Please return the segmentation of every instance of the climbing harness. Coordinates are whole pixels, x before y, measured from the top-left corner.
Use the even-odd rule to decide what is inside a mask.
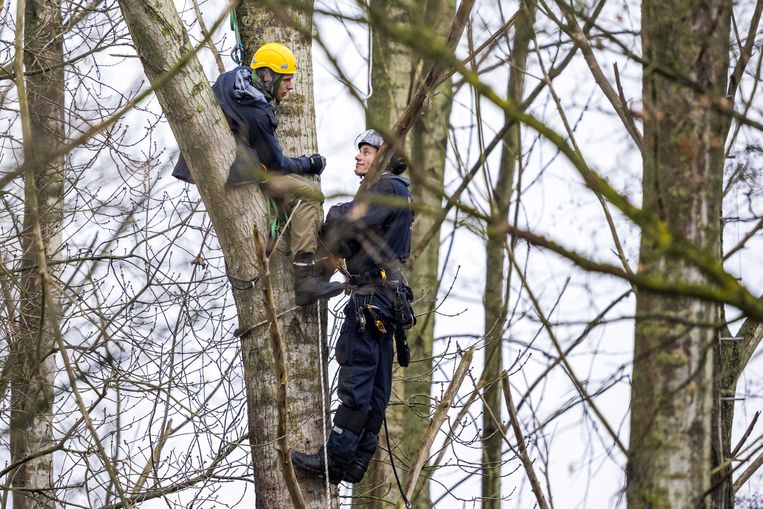
[[[234,31],[236,42],[236,46],[232,50],[230,56],[235,63],[239,65],[244,65],[245,59],[245,53],[244,46],[241,40],[238,21],[235,8],[230,11],[230,26],[232,31]]]
[[[284,210],[284,225],[281,229],[279,213],[281,210],[273,199],[268,197],[267,200],[267,214],[269,222],[269,241],[266,251],[266,255],[269,257],[276,248],[283,235],[283,233],[288,227],[297,209],[302,204],[302,199],[298,200],[287,217]]]

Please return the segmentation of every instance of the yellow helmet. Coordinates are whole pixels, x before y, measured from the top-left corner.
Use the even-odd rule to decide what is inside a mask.
[[[280,74],[295,74],[297,71],[297,61],[295,56],[291,50],[285,46],[279,43],[266,43],[259,48],[255,53],[252,59],[250,66],[252,69],[256,69],[266,67]]]

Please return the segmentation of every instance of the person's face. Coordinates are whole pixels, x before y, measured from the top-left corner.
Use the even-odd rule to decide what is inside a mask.
[[[358,154],[354,157],[356,162],[354,173],[359,176],[362,177],[366,175],[378,151],[378,149],[370,145],[364,144],[359,148]]]
[[[289,92],[295,88],[295,85],[293,79],[293,75],[284,75],[281,80],[278,90],[276,94],[276,99],[279,103],[284,99]]]

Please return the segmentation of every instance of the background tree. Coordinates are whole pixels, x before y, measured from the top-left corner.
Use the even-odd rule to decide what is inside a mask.
[[[412,359],[410,367],[397,370],[393,400],[387,412],[388,428],[400,469],[404,470],[418,450],[432,409],[430,396],[432,373],[432,347],[435,321],[433,311],[436,307],[439,284],[439,227],[432,231],[436,218],[434,212],[443,196],[443,181],[446,158],[450,109],[452,98],[452,80],[445,80],[431,97],[425,112],[418,118],[403,144],[408,157],[412,196],[417,208],[412,235],[413,255],[407,265],[407,278],[415,293],[415,311],[418,316],[418,324],[407,333]],[[422,2],[411,4],[373,1],[369,3],[369,29],[371,33],[371,95],[367,98],[367,126],[387,133],[396,122],[409,102],[415,86],[433,62],[413,51],[409,46],[389,35],[383,23],[399,24],[414,32],[420,27],[434,28],[436,34],[444,40],[455,12],[455,4],[449,1]],[[363,482],[354,487],[354,505],[376,507],[399,501],[399,494],[385,450],[380,448]],[[413,501],[414,507],[428,507],[428,479],[421,480],[420,495]],[[379,439],[386,444],[386,434]]]
[[[485,313],[485,339],[484,366],[481,383],[484,387],[482,425],[483,434],[482,465],[482,491],[483,507],[497,508],[501,506],[501,468],[503,461],[502,410],[504,397],[501,382],[501,374],[503,370],[503,340],[509,306],[511,265],[509,267],[508,276],[504,277],[503,268],[506,264],[506,251],[512,249],[510,240],[501,231],[501,225],[510,223],[509,210],[517,172],[521,170],[522,159],[521,126],[507,115],[504,123],[511,126],[504,137],[498,174],[490,193],[490,214],[487,226],[486,261],[486,271],[484,299]],[[522,104],[529,47],[534,33],[535,1],[522,2],[515,23],[516,27],[510,57],[507,96],[518,104]]]
[[[56,337],[60,335],[60,314],[59,291],[54,279],[59,270],[52,262],[60,258],[65,166],[64,155],[51,156],[64,142],[64,96],[63,31],[60,1],[31,0],[17,3],[15,72],[21,115],[24,160],[30,164],[24,176],[24,211],[18,293],[18,309],[8,308],[8,319],[14,323],[8,343],[10,347],[3,373],[3,388],[9,377],[11,390],[11,461],[17,466],[11,475],[13,487],[13,506],[17,508],[54,507],[56,498],[53,488],[54,471],[50,449],[53,444],[53,413]]]
[[[669,7],[646,1],[642,8],[642,36],[645,64],[643,88],[645,116],[644,127],[644,207],[670,226],[670,233],[685,239],[710,258],[720,260],[720,226],[724,152],[723,115],[710,105],[716,103],[726,94],[732,2],[721,1],[704,4],[690,2]],[[643,289],[638,292],[628,473],[628,504],[634,507],[679,507],[687,504],[707,507],[705,495],[710,485],[711,453],[711,412],[713,404],[713,345],[718,339],[719,306],[686,297],[656,295]],[[663,253],[657,239],[642,233],[640,264],[642,272],[663,279],[709,284],[708,277],[682,260]],[[697,86],[693,91],[675,79],[679,75]],[[673,76],[665,77],[662,70],[670,69]]]

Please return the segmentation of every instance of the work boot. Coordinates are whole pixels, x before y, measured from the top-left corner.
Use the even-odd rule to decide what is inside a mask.
[[[349,483],[357,483],[361,481],[369,466],[372,456],[362,455],[356,455],[353,459],[351,463],[347,468],[344,473],[342,480]]]
[[[370,464],[378,445],[378,433],[373,432],[368,430],[364,430],[352,460],[344,472],[343,481],[351,483],[356,483],[361,481]]]
[[[343,291],[344,285],[338,282],[334,282],[320,277],[317,272],[312,253],[301,253],[295,256],[294,263],[294,275],[295,301],[298,306],[306,306],[315,302],[320,299],[327,299],[337,295]]]
[[[298,451],[291,451],[291,460],[295,467],[321,478],[325,477],[326,468],[324,461],[324,449],[322,446],[316,454],[309,454]],[[342,472],[333,467],[330,457],[328,470],[329,476],[329,482],[337,486],[342,480]]]

